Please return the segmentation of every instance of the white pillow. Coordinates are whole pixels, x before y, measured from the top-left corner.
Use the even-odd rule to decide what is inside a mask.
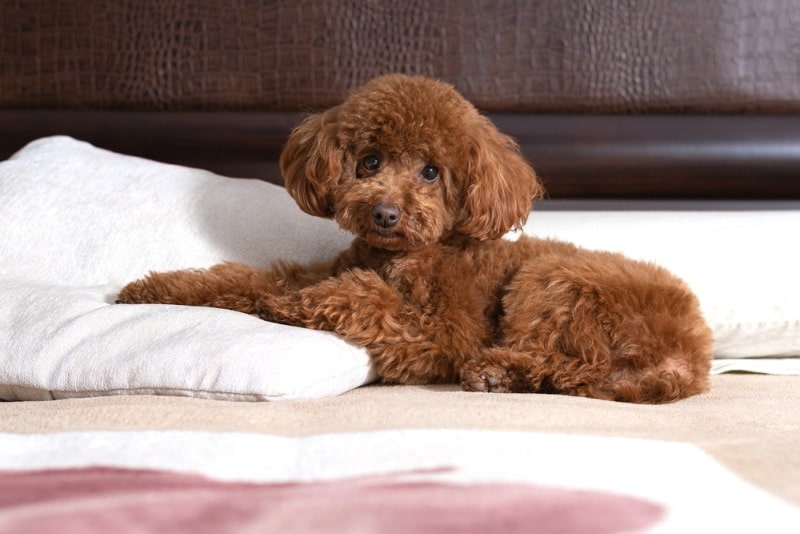
[[[303,214],[282,188],[255,180],[223,178],[204,171],[115,154],[63,136],[37,140],[0,165],[0,259],[0,399],[19,400],[134,393],[179,394],[225,399],[298,399],[339,394],[376,378],[366,351],[332,334],[268,323],[244,314],[216,309],[156,305],[134,306],[112,305],[120,286],[151,271],[210,266],[226,259],[266,266],[276,258],[304,261],[326,259],[348,245],[351,238],[329,221]]]
[[[272,400],[312,398],[338,394],[359,386],[374,378],[369,359],[363,349],[349,344],[332,334],[266,322],[252,316],[226,310],[159,305],[133,306],[108,305],[117,293],[113,286],[72,287],[0,279],[0,310],[11,312],[10,331],[0,334],[0,342],[5,349],[0,359],[0,400],[34,400],[119,394],[173,394],[232,400]]]
[[[800,374],[800,305],[800,247],[796,244],[800,231],[800,202],[796,209],[709,211],[534,211],[523,229],[526,233],[567,240],[588,248],[621,252],[632,258],[659,263],[685,280],[697,295],[715,338],[713,372],[742,371],[782,374]]]
[[[62,285],[124,284],[153,271],[209,266],[225,260],[268,266],[273,260],[314,261],[330,258],[349,244],[352,238],[331,221],[303,214],[283,188],[257,180],[224,178],[203,170],[165,164],[110,152],[68,137],[51,137],[32,142],[0,166],[0,222],[4,235],[0,247],[2,258],[0,277],[19,277]]]

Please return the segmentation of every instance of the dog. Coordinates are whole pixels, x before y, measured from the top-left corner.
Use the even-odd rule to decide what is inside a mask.
[[[286,188],[301,209],[315,216],[330,218],[355,236],[351,246],[330,261],[306,266],[278,262],[267,270],[229,262],[206,269],[151,274],[122,288],[119,303],[163,303],[228,308],[285,324],[335,332],[368,350],[382,382],[400,384],[458,383],[468,391],[554,393],[639,403],[666,403],[708,390],[712,335],[702,316],[697,299],[685,283],[661,267],[607,252],[585,250],[569,243],[523,236],[516,241],[500,238],[526,221],[534,199],[543,196],[543,187],[514,140],[505,135],[450,85],[427,77],[399,75],[381,76],[350,92],[343,103],[307,119],[292,131],[279,160]]]

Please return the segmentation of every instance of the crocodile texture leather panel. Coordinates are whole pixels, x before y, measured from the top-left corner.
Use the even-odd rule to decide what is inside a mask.
[[[800,113],[800,4],[795,0],[340,0],[276,1],[198,0],[0,0],[0,108],[40,108],[172,110],[309,110],[338,102],[349,88],[379,74],[396,71],[431,75],[450,81],[480,107],[488,111],[541,112],[589,112]]]

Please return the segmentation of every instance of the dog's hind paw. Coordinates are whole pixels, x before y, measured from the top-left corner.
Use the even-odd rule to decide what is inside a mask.
[[[466,367],[461,370],[461,385],[464,390],[469,391],[500,393],[504,393],[511,392],[511,380],[506,370],[493,366],[482,366],[478,367]]]

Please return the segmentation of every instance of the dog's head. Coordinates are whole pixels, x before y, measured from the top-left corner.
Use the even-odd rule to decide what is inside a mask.
[[[500,132],[450,85],[423,77],[388,75],[373,80],[353,91],[341,105],[310,117],[293,131],[281,156],[280,163],[287,189],[302,209],[311,214],[335,219],[341,227],[360,237],[373,246],[389,250],[408,250],[434,243],[455,232],[483,240],[497,238],[526,220],[533,199],[543,193],[533,170],[522,157],[515,142]]]

